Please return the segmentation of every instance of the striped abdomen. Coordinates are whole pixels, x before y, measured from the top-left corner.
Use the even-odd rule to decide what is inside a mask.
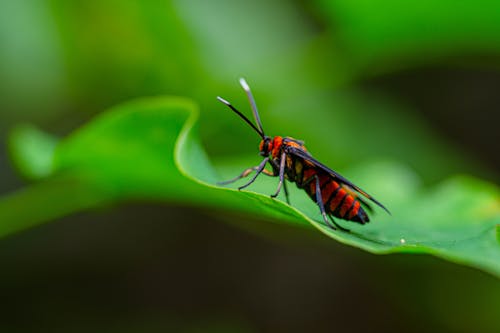
[[[319,179],[322,199],[326,213],[342,219],[358,222],[362,224],[369,222],[368,216],[361,206],[360,201],[356,199],[355,194],[347,188],[338,183],[328,174],[322,170],[314,167],[314,165],[309,162],[296,157],[292,158],[288,156],[286,168],[287,178],[291,181],[295,182],[298,188],[304,189],[312,200],[316,202],[316,175]]]

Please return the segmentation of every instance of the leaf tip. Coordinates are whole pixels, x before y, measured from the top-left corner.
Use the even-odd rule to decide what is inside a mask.
[[[53,163],[54,153],[58,142],[57,138],[43,131],[32,125],[26,124],[20,124],[13,128],[10,132],[8,139],[8,147],[10,156],[13,163],[20,173],[28,179],[33,180],[40,179],[49,176],[53,170]]]

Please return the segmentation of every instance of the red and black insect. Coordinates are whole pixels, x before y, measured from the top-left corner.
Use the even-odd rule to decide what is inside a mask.
[[[363,207],[371,212],[372,208],[359,194],[368,199],[389,213],[383,205],[367,193],[336,172],[332,170],[312,157],[305,147],[304,142],[290,137],[275,136],[274,138],[265,135],[260,119],[254,98],[248,85],[244,79],[240,79],[240,84],[245,91],[250,103],[257,127],[253,123],[225,99],[218,97],[216,98],[226,105],[245,121],[259,134],[262,139],[259,146],[260,154],[264,158],[259,165],[246,169],[238,177],[218,184],[228,184],[248,176],[252,171],[256,172],[250,181],[238,188],[240,190],[252,184],[261,173],[274,177],[279,176],[279,182],[276,192],[270,196],[276,198],[283,186],[287,202],[290,203],[285,179],[296,184],[299,189],[304,189],[311,199],[318,205],[326,225],[334,229],[348,230],[335,223],[334,217],[363,224],[369,222],[369,218]],[[264,168],[268,163],[272,166],[272,172]],[[331,221],[326,216],[330,217]]]

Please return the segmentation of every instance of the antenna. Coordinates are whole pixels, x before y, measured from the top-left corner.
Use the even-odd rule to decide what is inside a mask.
[[[263,136],[264,134],[263,128],[262,126],[257,108],[255,100],[252,94],[249,86],[245,80],[244,78],[240,78],[239,82],[242,87],[245,91],[246,94],[248,98],[253,112],[254,118],[261,132]]]
[[[264,133],[260,130],[245,116],[233,106],[228,101],[224,99],[219,96],[217,96],[217,99],[221,102],[227,106],[243,119],[246,122],[264,139]]]

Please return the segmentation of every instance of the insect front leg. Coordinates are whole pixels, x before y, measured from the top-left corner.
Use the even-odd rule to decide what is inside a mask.
[[[276,198],[278,195],[280,191],[284,181],[284,175],[286,158],[286,154],[284,151],[281,155],[281,159],[279,169],[279,182],[277,190],[275,194],[271,195],[272,198]]]
[[[225,181],[217,182],[218,185],[226,185],[235,182],[240,179],[247,177],[252,171],[258,171],[261,166],[262,162],[257,166],[246,169],[238,176],[232,179]],[[265,169],[261,169],[263,170],[259,171],[269,176],[275,176],[272,172]],[[264,165],[265,167],[265,162]]]
[[[239,187],[238,190],[241,190],[247,187],[254,182],[259,175],[260,174],[263,172],[266,165],[269,160],[269,157],[265,157],[262,162],[257,166],[256,173],[248,183]]]

